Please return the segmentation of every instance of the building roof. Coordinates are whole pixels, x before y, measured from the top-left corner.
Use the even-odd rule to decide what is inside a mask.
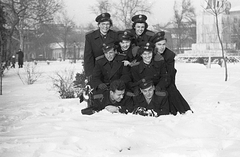
[[[63,42],[59,43],[51,43],[50,46],[51,49],[59,49],[63,47]]]
[[[240,11],[240,6],[236,6],[232,8],[231,7],[230,12],[235,12]]]

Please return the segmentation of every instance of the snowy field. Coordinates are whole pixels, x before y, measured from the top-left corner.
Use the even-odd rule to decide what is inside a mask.
[[[49,65],[45,62],[38,63],[37,68],[42,74],[38,81],[31,85],[24,85],[16,73],[24,74],[24,69],[11,69],[5,73],[3,80],[3,95],[0,95],[0,157],[240,157],[240,63],[234,64],[228,64],[228,81],[224,82],[224,69],[214,64],[211,69],[207,69],[204,65],[191,63],[176,63],[177,72],[177,84],[178,88],[182,94],[189,103],[195,114],[190,113],[175,116],[171,115],[163,116],[157,118],[134,115],[113,114],[103,111],[90,116],[86,115],[81,115],[80,110],[86,107],[86,102],[80,104],[78,99],[60,99],[58,93],[52,89],[52,81],[49,77],[54,75],[56,71],[61,71],[67,68],[80,72],[82,68],[81,63],[71,64],[68,62],[59,62],[55,61]]]

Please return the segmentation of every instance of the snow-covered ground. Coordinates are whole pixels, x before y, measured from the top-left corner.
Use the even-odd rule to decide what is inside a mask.
[[[68,62],[59,62],[55,61],[48,65],[44,62],[38,63],[37,69],[42,72],[41,77],[32,85],[24,85],[16,73],[24,74],[24,69],[11,69],[5,73],[3,80],[3,95],[0,95],[0,156],[3,157],[130,157],[229,157],[240,157],[240,63],[234,64],[228,64],[228,81],[224,81],[224,69],[214,64],[211,69],[207,69],[204,65],[189,63],[176,63],[177,72],[177,85],[179,90],[189,103],[195,114],[189,113],[182,115],[172,116],[174,115],[162,116],[157,118],[134,115],[113,114],[103,111],[90,116],[86,115],[81,115],[80,110],[86,107],[86,102],[80,104],[78,99],[60,99],[58,93],[53,90],[50,76],[54,76],[56,71],[61,71],[67,68],[73,69],[77,72],[81,71],[82,67],[80,61],[76,64],[71,64]]]

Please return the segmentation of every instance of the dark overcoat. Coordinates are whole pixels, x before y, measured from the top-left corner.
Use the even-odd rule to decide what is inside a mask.
[[[162,54],[162,55],[166,64],[167,70],[171,77],[171,82],[169,86],[167,87],[167,91],[169,96],[168,97],[170,109],[170,113],[174,115],[178,114],[176,113],[178,112],[182,114],[191,109],[188,103],[184,98],[180,92],[177,88],[176,84],[175,83],[175,78],[177,70],[175,68],[175,53],[169,49],[167,47]],[[155,58],[157,56],[156,54]]]
[[[164,61],[156,61],[152,60],[152,62],[148,65],[141,61],[137,64],[132,67],[131,68],[131,75],[132,81],[129,86],[132,88],[132,91],[136,91],[138,87],[139,81],[145,78],[146,79],[151,79],[156,87],[160,90],[165,90],[168,85],[169,85],[170,81],[170,79],[167,73],[166,68]]]
[[[131,33],[133,34],[135,38],[134,37],[133,44],[135,44],[137,46],[141,46],[145,43],[150,41],[151,37],[154,36],[155,33],[154,32],[149,30],[145,30],[140,36],[137,35],[134,29],[130,29]]]
[[[23,64],[24,55],[23,51],[19,51],[16,53],[18,56],[18,64],[21,65]]]
[[[120,56],[121,54],[124,58],[124,60],[128,60],[130,62],[134,60],[134,56],[133,55],[131,45],[128,50],[122,51],[120,47],[120,45],[117,49],[117,53],[118,52]]]
[[[119,79],[123,80],[126,83],[130,81],[130,78],[128,77],[130,74],[129,67],[124,66],[123,63],[124,56],[118,55],[117,54],[112,62],[109,62],[105,57],[105,56],[100,59],[96,61],[96,65],[93,72],[92,83],[93,87],[96,89],[98,85],[102,83],[109,84],[113,81]]]
[[[111,91],[107,90],[101,94],[98,94],[94,96],[93,105],[93,109],[98,112],[99,111],[103,110],[106,106],[110,105],[115,106],[121,108],[119,109],[120,113],[129,113],[133,111],[133,100],[131,96],[129,96],[127,92],[125,94],[122,100],[119,102],[112,103],[112,101],[110,99],[110,92]]]
[[[145,110],[154,110],[157,114],[157,116],[164,115],[170,114],[169,113],[169,105],[167,96],[159,96],[154,93],[153,97],[152,98],[152,99],[149,104],[147,102],[143,94],[138,95],[133,98],[134,102],[134,106],[133,113],[136,109],[137,110],[138,107],[143,107],[147,109]]]
[[[85,37],[84,57],[84,69],[86,76],[91,76],[95,65],[95,59],[100,56],[103,55],[103,49],[102,51],[103,44],[115,43],[118,39],[118,36],[116,32],[110,29],[105,38],[101,36],[100,31],[99,29],[87,34]]]
[[[167,48],[166,48],[162,54],[161,54],[163,57],[166,64],[167,70],[169,74],[171,77],[172,82],[175,83],[175,78],[177,70],[175,68],[175,56],[176,56],[174,52]]]

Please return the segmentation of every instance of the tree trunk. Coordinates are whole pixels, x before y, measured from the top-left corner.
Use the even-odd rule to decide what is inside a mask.
[[[224,62],[225,74],[225,81],[227,81],[228,77],[227,65],[225,56],[224,51],[222,40],[220,36],[220,34],[218,22],[218,14],[216,14],[215,18],[216,16],[216,25],[218,38],[221,46],[222,56]]]
[[[2,95],[2,75],[3,71],[2,62],[2,58],[3,54],[2,56],[3,52],[3,42],[1,34],[0,35],[0,95]]]

